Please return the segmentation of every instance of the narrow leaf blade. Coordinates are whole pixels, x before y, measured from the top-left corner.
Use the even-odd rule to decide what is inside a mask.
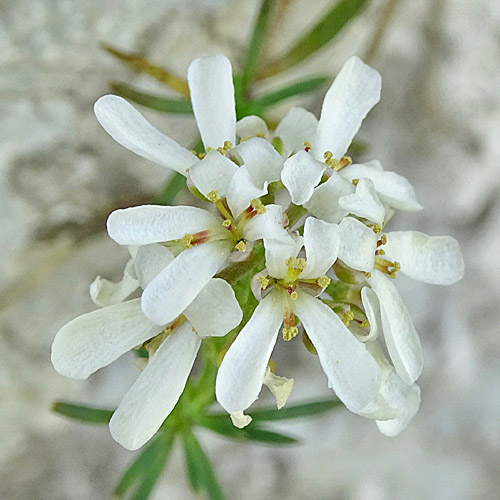
[[[309,57],[336,37],[348,23],[361,13],[368,0],[340,0],[325,14],[321,20],[298,41],[284,56],[272,61],[264,68],[259,76],[263,78],[273,75],[288,69]]]
[[[117,485],[114,492],[114,499],[122,499],[128,492],[134,491],[131,500],[146,500],[150,495],[163,470],[173,445],[174,435],[172,431],[168,429],[163,429],[160,434],[149,443],[127,469]]]
[[[186,178],[182,175],[176,172],[174,172],[171,177],[167,182],[164,187],[163,191],[158,195],[156,199],[156,203],[162,205],[171,205],[174,201],[179,192],[186,186]]]
[[[150,94],[136,89],[128,84],[120,82],[110,82],[110,88],[115,94],[130,100],[138,104],[160,112],[176,114],[193,114],[191,102],[187,99],[173,99]]]
[[[108,424],[113,414],[113,410],[95,408],[82,405],[78,405],[62,401],[55,401],[51,407],[52,411],[68,418],[82,422],[97,424]]]
[[[216,477],[213,467],[211,463],[194,434],[190,430],[186,430],[183,435],[183,440],[189,479],[192,486],[195,492],[205,491],[211,500],[225,500],[225,497]]]
[[[187,82],[173,74],[164,68],[160,67],[138,54],[130,53],[116,49],[106,44],[102,44],[102,48],[119,60],[125,63],[135,70],[150,76],[180,93],[181,95],[189,96],[189,88]]]
[[[268,107],[288,98],[314,92],[330,81],[329,77],[321,76],[303,80],[292,84],[274,92],[264,95],[253,100],[252,104],[261,107]]]

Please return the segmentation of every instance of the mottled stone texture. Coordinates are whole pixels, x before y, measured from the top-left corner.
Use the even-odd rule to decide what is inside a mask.
[[[97,274],[117,279],[127,256],[103,233],[105,217],[112,208],[150,201],[168,174],[117,146],[104,134],[92,115],[92,102],[106,91],[108,80],[122,79],[158,92],[165,90],[146,78],[135,75],[98,49],[100,40],[143,53],[183,74],[193,56],[224,51],[238,64],[256,2],[209,0],[110,0],[105,2],[66,0],[21,0],[3,3],[0,19],[0,145],[0,400],[0,497],[11,500],[81,500],[109,498],[114,483],[132,455],[113,443],[105,428],[80,426],[50,415],[50,401],[64,397],[104,406],[114,406],[137,374],[129,356],[85,382],[68,381],[53,371],[49,361],[50,344],[57,329],[69,319],[92,308],[87,287]],[[500,489],[500,373],[498,331],[499,324],[500,174],[500,81],[499,62],[500,5],[490,0],[429,0],[400,3],[372,64],[383,74],[383,98],[364,125],[359,136],[369,144],[368,155],[410,178],[425,209],[421,214],[395,218],[394,227],[418,229],[433,234],[452,234],[462,243],[468,270],[462,283],[446,289],[398,280],[423,341],[427,364],[421,381],[423,396],[422,411],[402,436],[394,439],[382,437],[372,423],[345,411],[280,427],[303,438],[303,446],[283,449],[236,445],[207,434],[203,436],[230,499],[395,500],[475,500],[496,498]],[[280,344],[275,357],[278,373],[296,378],[292,401],[330,394],[317,361],[297,343]],[[383,0],[373,2],[365,16],[348,29],[337,46],[325,50],[294,75],[325,71],[332,75],[351,53],[366,54]],[[314,21],[329,2],[298,0],[283,3],[283,20],[275,29],[270,50],[277,52]],[[177,449],[154,499],[191,499],[185,486],[182,457]],[[186,145],[194,138],[193,121],[146,112],[154,123]],[[304,102],[318,112],[320,97]],[[260,401],[272,402],[265,389]]]

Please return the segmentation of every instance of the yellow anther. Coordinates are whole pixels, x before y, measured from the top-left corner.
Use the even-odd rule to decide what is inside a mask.
[[[345,156],[343,156],[340,161],[340,168],[342,168],[344,167],[352,164],[352,160],[351,157]]]
[[[227,228],[231,226],[232,225],[232,221],[230,219],[226,219],[222,222],[222,226]]]
[[[323,156],[325,161],[325,163],[329,164],[329,163],[333,158],[333,153],[330,151],[325,151]]]
[[[294,268],[296,260],[294,257],[290,257],[286,259],[285,263],[288,267],[293,268]]]
[[[365,320],[361,322],[360,325],[363,328],[369,328],[370,324],[369,324],[368,320]]]
[[[371,272],[366,272],[365,275],[367,279],[371,278]]]
[[[254,210],[259,214],[261,214],[265,213],[266,209],[261,200],[257,199],[253,199],[251,202],[251,205]]]
[[[183,240],[184,248],[187,249],[192,248],[192,242],[194,238],[195,237],[191,234],[188,234],[188,233],[184,235],[182,239]]]
[[[218,194],[218,190],[211,190],[207,195],[207,199],[210,201],[214,203],[217,203],[221,199],[219,195]]]
[[[376,252],[378,252],[378,255],[383,255],[381,256],[385,255],[385,251],[382,249],[380,249]]]
[[[200,160],[204,158],[205,158],[205,157],[207,153],[201,153],[197,155]]]
[[[220,154],[225,155],[227,151],[222,147],[217,147],[216,149]]]
[[[206,147],[206,153],[210,152],[213,148],[211,147]]]
[[[312,148],[312,144],[308,141],[304,141],[303,144],[305,148],[309,148],[310,149]]]
[[[349,325],[350,321],[352,321],[354,319],[354,315],[352,311],[344,311],[344,313],[342,315],[342,322],[347,326]]]
[[[240,252],[242,252],[246,251],[246,246],[245,242],[241,240],[235,245],[235,249]]]
[[[283,338],[285,341],[289,341],[295,337],[298,333],[298,328],[294,326],[292,327],[287,327],[283,328]]]
[[[227,151],[231,149],[233,147],[233,143],[232,145],[231,141],[226,140],[223,145],[223,149]]]
[[[263,138],[265,138],[265,133],[261,132],[260,132],[256,134],[256,137]]]
[[[260,275],[257,279],[258,282],[262,290],[264,290],[269,286],[270,282],[270,281],[267,277],[261,276]]]
[[[326,276],[322,276],[317,279],[317,283],[320,287],[325,288],[330,284],[331,280],[331,279]]]
[[[387,242],[387,238],[386,234],[382,234],[379,240],[381,243],[381,245],[385,245]]]
[[[375,225],[371,226],[372,229],[375,234],[379,234],[382,230],[383,228],[384,227],[378,224],[373,224]]]
[[[290,298],[293,300],[297,300],[298,298],[298,293],[295,291],[294,291],[290,294]]]
[[[303,258],[297,258],[295,264],[295,269],[300,270],[304,270],[306,266],[306,260]]]
[[[359,182],[359,179],[352,179],[352,181],[351,181],[354,186],[357,186]]]

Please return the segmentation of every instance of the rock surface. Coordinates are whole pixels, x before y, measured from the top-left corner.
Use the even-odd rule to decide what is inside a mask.
[[[1,21],[0,130],[0,390],[0,497],[11,500],[81,500],[109,498],[113,487],[132,455],[113,442],[104,427],[79,426],[50,414],[50,401],[62,398],[113,407],[138,373],[128,356],[82,383],[61,378],[49,364],[50,343],[57,329],[68,320],[92,308],[87,287],[97,274],[117,279],[127,256],[103,232],[106,215],[115,207],[151,201],[169,174],[113,143],[96,122],[91,109],[96,98],[107,92],[107,82],[116,78],[161,92],[154,82],[131,72],[98,49],[103,40],[123,49],[139,51],[183,75],[191,58],[201,54],[223,52],[239,63],[256,2],[209,0],[153,0],[145,4],[134,0],[79,2],[75,0],[21,0],[3,5]],[[426,360],[422,383],[423,407],[411,426],[399,438],[383,438],[372,423],[344,411],[279,427],[304,439],[301,447],[278,449],[233,444],[209,435],[202,435],[230,499],[388,500],[485,500],[497,497],[500,486],[500,439],[499,300],[500,197],[500,140],[499,4],[486,0],[439,0],[400,3],[372,64],[383,74],[383,99],[365,122],[359,136],[371,146],[368,155],[411,179],[426,210],[417,215],[397,217],[394,224],[435,234],[451,234],[461,242],[467,265],[466,279],[450,289],[398,280],[422,338]],[[296,74],[328,72],[332,76],[350,54],[366,54],[383,2],[374,1],[367,12],[345,32],[336,46],[324,50]],[[315,360],[297,343],[279,344],[275,360],[279,374],[296,378],[291,402],[329,395],[325,378]],[[269,50],[277,54],[314,21],[329,2],[288,1]],[[153,499],[188,499],[181,452],[177,449]],[[186,145],[195,137],[192,120],[145,112],[156,125]],[[317,112],[321,98],[301,101]],[[263,392],[262,401],[270,403],[269,394]]]

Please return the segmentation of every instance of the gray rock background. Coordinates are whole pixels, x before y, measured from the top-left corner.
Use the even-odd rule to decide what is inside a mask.
[[[112,442],[105,427],[81,426],[50,414],[50,402],[58,397],[105,406],[115,405],[137,374],[128,356],[82,383],[65,379],[52,370],[49,359],[50,344],[57,329],[71,318],[92,309],[87,287],[97,274],[118,279],[126,254],[105,236],[104,219],[113,208],[146,202],[160,189],[168,173],[116,145],[100,128],[93,115],[92,102],[107,91],[107,81],[118,78],[155,91],[166,91],[150,80],[136,75],[98,49],[101,40],[126,50],[136,50],[184,75],[189,61],[199,54],[224,52],[238,65],[257,2],[221,0],[110,0],[106,2],[66,0],[2,0],[0,14],[0,236],[0,497],[9,500],[94,500],[109,498],[114,484],[133,455]],[[464,281],[450,288],[441,288],[397,279],[422,337],[427,363],[421,380],[423,407],[411,426],[398,439],[383,438],[372,423],[342,410],[310,421],[295,422],[279,427],[304,439],[300,447],[280,449],[232,444],[210,435],[201,435],[230,498],[345,500],[473,500],[497,498],[500,490],[500,351],[499,334],[500,170],[497,163],[500,156],[500,5],[490,0],[401,0],[372,63],[383,74],[383,99],[364,124],[359,136],[371,145],[368,155],[411,179],[426,210],[416,215],[399,215],[392,226],[454,236],[461,242],[468,267]],[[385,1],[373,1],[366,13],[346,30],[336,45],[326,49],[286,79],[315,72],[334,74],[350,54],[366,55]],[[297,343],[277,345],[276,358],[279,373],[296,378],[292,402],[329,395],[325,379],[316,361]],[[276,54],[318,18],[329,1],[285,0],[281,22],[274,31],[270,51]],[[191,499],[185,484],[182,455],[177,448],[153,499]],[[156,125],[186,145],[195,136],[192,120],[145,112]],[[299,101],[317,112],[322,96]],[[267,392],[261,399],[270,402]]]

